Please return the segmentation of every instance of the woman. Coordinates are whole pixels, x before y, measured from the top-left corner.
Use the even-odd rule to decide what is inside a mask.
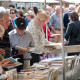
[[[69,18],[70,22],[69,22],[65,36],[65,38],[68,42],[68,45],[79,45],[80,43],[79,41],[78,43],[76,39],[79,31],[79,29],[78,27],[80,27],[80,23],[78,13],[76,12],[70,12],[69,14]],[[78,51],[77,53],[68,53],[68,56],[77,55],[79,55]]]

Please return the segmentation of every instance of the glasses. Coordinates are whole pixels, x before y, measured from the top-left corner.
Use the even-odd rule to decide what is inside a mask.
[[[10,12],[10,14],[16,14],[14,12]]]

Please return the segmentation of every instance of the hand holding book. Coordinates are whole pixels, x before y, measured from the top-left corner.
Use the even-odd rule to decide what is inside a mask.
[[[19,46],[16,46],[15,49],[18,50],[23,51],[27,51],[32,48],[34,47],[29,47],[23,48]]]

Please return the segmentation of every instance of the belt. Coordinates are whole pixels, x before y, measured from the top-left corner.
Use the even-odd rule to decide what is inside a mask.
[[[62,30],[57,28],[54,30],[58,30],[60,31]]]

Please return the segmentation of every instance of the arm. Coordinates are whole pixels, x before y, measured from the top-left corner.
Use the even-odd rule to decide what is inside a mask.
[[[51,25],[50,27],[55,34],[56,32],[53,26]]]
[[[5,55],[5,50],[1,48],[0,49],[0,53],[4,55]]]
[[[69,37],[71,36],[72,30],[72,25],[70,24],[68,24],[67,30],[65,35],[65,39],[68,41]]]

